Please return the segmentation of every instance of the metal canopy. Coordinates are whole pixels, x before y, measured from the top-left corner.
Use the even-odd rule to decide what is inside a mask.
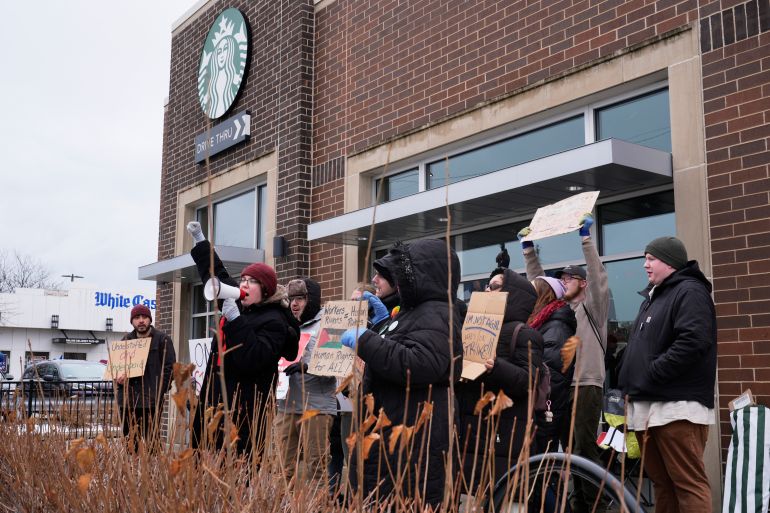
[[[308,225],[308,239],[323,242],[365,246],[368,242],[373,215],[375,224],[374,239],[376,245],[445,234],[447,196],[451,217],[452,229],[456,230],[534,213],[537,208],[559,201],[579,192],[599,190],[603,198],[672,182],[672,162],[670,153],[615,139],[608,139],[501,170],[456,182],[448,186],[422,192],[379,205],[363,209]]]
[[[194,262],[190,254],[185,254],[179,256],[149,264],[138,268],[138,279],[162,282],[199,283],[200,279]],[[265,262],[264,250],[223,246],[217,246],[216,251],[231,276],[237,277],[246,266],[258,262]]]

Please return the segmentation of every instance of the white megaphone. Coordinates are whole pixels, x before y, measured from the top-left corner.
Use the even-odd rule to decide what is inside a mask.
[[[206,283],[204,287],[203,293],[206,300],[211,301],[215,299],[226,299],[230,298],[235,299],[244,299],[247,295],[247,293],[239,288],[222,283],[216,278],[211,278]]]

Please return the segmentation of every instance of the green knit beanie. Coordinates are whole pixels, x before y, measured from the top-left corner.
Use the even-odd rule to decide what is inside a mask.
[[[686,266],[688,259],[686,249],[682,241],[675,237],[659,237],[650,242],[645,249],[645,254],[650,254],[677,270],[681,269]]]

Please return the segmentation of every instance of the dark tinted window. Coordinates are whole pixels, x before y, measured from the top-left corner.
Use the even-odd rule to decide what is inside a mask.
[[[581,146],[585,143],[583,115],[565,120],[479,148],[450,157],[448,163],[443,159],[428,164],[427,188],[430,189],[444,186],[447,182],[446,177],[448,171],[450,183],[503,169],[543,157]]]
[[[377,196],[377,200],[381,203],[401,198],[419,192],[419,170],[415,168],[407,171],[375,180],[375,191]],[[382,191],[379,190],[382,185]]]
[[[646,244],[655,238],[662,236],[676,236],[674,205],[674,194],[672,190],[664,192],[600,206],[599,213],[601,222],[603,255],[609,255],[627,252],[643,251]]]
[[[669,101],[668,88],[644,95],[596,110],[596,139],[601,140],[611,138],[616,138],[664,151],[671,152]]]

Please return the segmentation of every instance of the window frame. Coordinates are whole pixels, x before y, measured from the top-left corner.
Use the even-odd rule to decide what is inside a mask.
[[[212,230],[215,223],[214,216],[216,205],[250,193],[254,195],[255,228],[252,241],[253,245],[253,249],[263,249],[262,244],[267,244],[265,236],[267,229],[266,225],[267,219],[261,219],[262,203],[268,204],[267,191],[267,181],[260,181],[256,183],[217,195],[213,195],[211,203],[212,210],[211,219],[211,224],[209,225],[208,213],[204,214],[207,216],[206,221],[207,230],[205,235],[207,239],[212,240]],[[200,221],[202,213],[208,209],[208,202],[202,202],[193,206],[193,218],[202,224],[204,224]]]

